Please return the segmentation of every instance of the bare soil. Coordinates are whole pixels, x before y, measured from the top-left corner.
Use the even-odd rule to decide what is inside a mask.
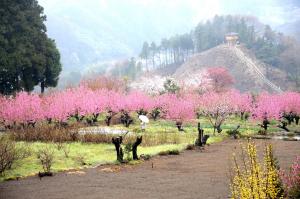
[[[92,199],[125,199],[129,198],[150,199],[197,199],[221,199],[228,198],[230,193],[229,188],[229,167],[231,161],[232,153],[240,151],[239,141],[227,140],[220,143],[215,144],[206,147],[204,151],[197,150],[189,151],[185,151],[180,155],[156,157],[139,165],[131,166],[127,165],[117,166],[108,165],[84,170],[70,172],[62,172],[57,174],[53,177],[45,177],[41,180],[37,177],[29,177],[24,179],[0,183],[0,199],[70,199],[81,199],[85,198]],[[254,140],[261,150],[265,143],[271,142],[274,146],[275,153],[279,161],[281,168],[286,169],[292,162],[296,155],[300,155],[300,142],[273,140]]]
[[[236,48],[241,50],[244,54],[238,54],[234,47],[229,47],[224,44],[193,55],[179,67],[176,70],[173,76],[175,79],[179,79],[186,82],[191,82],[199,77],[200,74],[204,72],[208,68],[216,66],[226,67],[235,80],[234,87],[239,90],[244,91],[274,91],[268,85],[265,78],[262,78],[261,74],[267,77],[270,81],[284,90],[288,90],[288,88],[296,88],[296,85],[292,82],[288,80],[286,72],[275,68],[271,66],[272,70],[267,68],[271,68],[270,67],[255,57],[252,52],[242,45],[236,46]],[[253,65],[248,63],[249,59],[254,64],[255,68],[253,68]]]

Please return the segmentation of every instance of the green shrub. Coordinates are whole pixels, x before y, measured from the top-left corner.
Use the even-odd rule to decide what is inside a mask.
[[[54,152],[53,148],[46,146],[47,147],[40,148],[37,153],[37,157],[39,160],[41,164],[44,171],[45,172],[49,172],[50,174],[54,158]]]
[[[228,136],[233,137],[236,139],[236,138],[241,136],[241,135],[240,131],[236,130],[227,130],[226,133]]]
[[[127,143],[125,146],[124,151],[126,155],[126,159],[127,161],[131,161],[132,159],[131,155],[132,149],[132,143]]]

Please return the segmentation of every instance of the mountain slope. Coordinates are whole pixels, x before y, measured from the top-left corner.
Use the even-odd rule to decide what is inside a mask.
[[[112,60],[129,58],[138,54],[144,41],[154,41],[159,42],[161,38],[175,34],[179,34],[190,30],[196,23],[186,23],[192,21],[193,15],[188,8],[177,6],[171,11],[165,12],[171,5],[167,2],[161,2],[162,5],[158,7],[149,2],[150,6],[143,1],[126,1],[112,0],[108,1],[96,0],[83,1],[85,0],[66,0],[62,1],[56,0],[39,0],[40,4],[45,8],[45,13],[47,16],[46,26],[47,24],[48,33],[51,38],[55,39],[62,56],[63,68],[64,72],[75,71],[81,71],[93,65]]]
[[[190,58],[181,66],[176,70],[173,76],[177,79],[185,80],[190,81],[195,78],[197,78],[200,73],[207,68],[211,67],[215,67],[219,66],[227,68],[235,80],[235,88],[236,88],[242,91],[252,91],[256,92],[265,90],[272,92],[281,92],[281,89],[285,90],[286,88],[291,86],[289,83],[285,82],[286,78],[286,74],[278,69],[275,69],[264,64],[255,58],[255,57],[252,53],[242,46],[230,47],[226,45],[220,45],[201,53],[194,55]]]
[[[138,55],[144,41],[152,41],[159,42],[162,38],[189,32],[198,23],[212,18],[216,15],[239,14],[246,13],[250,15],[256,16],[264,23],[272,22],[273,17],[265,16],[266,13],[272,13],[276,19],[281,19],[280,21],[294,21],[300,18],[298,10],[300,6],[298,0],[289,0],[282,2],[278,0],[272,0],[265,2],[257,0],[249,0],[245,1],[241,4],[238,0],[232,0],[230,4],[225,0],[212,1],[208,0],[203,1],[187,0],[166,1],[156,0],[87,0],[38,0],[39,4],[44,7],[44,11],[47,16],[47,24],[48,33],[51,38],[55,39],[62,56],[63,70],[68,72],[71,71],[80,71],[84,68],[88,68],[91,65],[116,59],[128,58]],[[290,24],[289,29],[296,27],[297,24]],[[285,27],[280,28],[284,33]]]

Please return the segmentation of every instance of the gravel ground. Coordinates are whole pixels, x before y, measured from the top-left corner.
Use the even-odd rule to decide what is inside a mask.
[[[228,198],[230,193],[228,183],[229,165],[232,153],[240,150],[238,142],[233,140],[226,140],[209,146],[203,151],[198,150],[186,151],[177,156],[170,156],[156,157],[139,165],[131,166],[126,165],[120,166],[114,166],[108,165],[95,168],[70,172],[62,172],[57,174],[53,177],[46,177],[41,180],[37,177],[30,177],[16,181],[11,181],[0,183],[0,199],[68,199],[81,199],[85,198],[94,199],[125,199],[129,198],[150,199],[208,199],[221,199]],[[255,140],[260,150],[266,142],[271,142],[274,146],[275,153],[282,168],[287,168],[292,162],[296,155],[300,155],[300,142],[292,141],[270,140]]]

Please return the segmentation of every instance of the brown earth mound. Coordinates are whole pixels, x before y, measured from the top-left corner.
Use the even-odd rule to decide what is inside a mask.
[[[197,78],[197,74],[210,67],[224,67],[228,69],[230,73],[235,79],[235,88],[236,88],[242,91],[256,91],[256,92],[264,90],[272,92],[279,92],[293,86],[286,81],[287,77],[285,73],[279,69],[275,69],[261,62],[248,50],[242,46],[228,46],[224,44],[210,49],[201,53],[196,54],[191,57],[182,65],[178,68],[174,74],[175,79],[179,79],[181,80],[188,79]]]

